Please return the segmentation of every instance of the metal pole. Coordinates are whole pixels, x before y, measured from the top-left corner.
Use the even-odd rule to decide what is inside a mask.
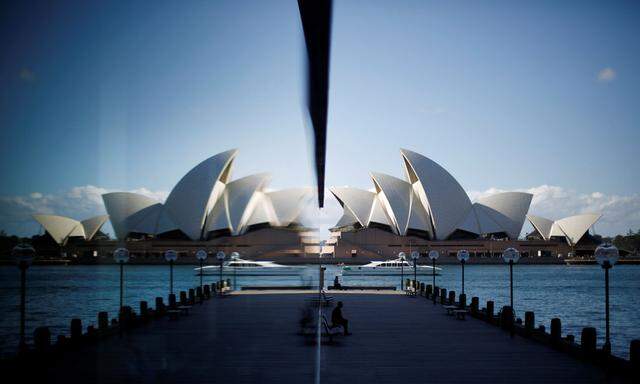
[[[464,269],[465,264],[464,260],[461,261],[462,271],[462,291],[463,295],[465,293],[464,284],[465,280]]]
[[[403,269],[403,264],[404,260],[400,260],[401,266],[401,291],[404,290],[404,286],[403,282],[404,278]]]
[[[204,262],[201,258],[200,261],[200,286],[202,291],[203,285],[203,262]]]
[[[120,300],[119,311],[122,312],[123,302],[123,268],[124,264],[122,261],[118,264],[120,264]]]
[[[173,294],[173,265],[174,263],[172,259],[169,263],[170,267],[170,294]]]
[[[513,260],[510,260],[509,262],[510,274],[510,304],[513,311]]]
[[[221,260],[220,262],[219,277],[220,284],[222,284],[222,273],[223,265],[223,261]]]
[[[433,286],[432,292],[433,296],[433,305],[436,305],[435,285],[436,281],[436,262],[434,258],[432,261],[433,270],[432,268]]]
[[[610,266],[606,266],[605,269],[605,307],[606,329],[606,338],[605,345],[603,349],[608,353],[609,353],[611,349],[610,338],[610,324],[609,301],[609,272]]]
[[[21,282],[20,295],[21,293],[20,302],[20,341],[19,346],[22,350],[26,345],[25,336],[25,318],[26,296],[26,270],[27,268],[25,264],[21,263],[20,267],[21,273]]]

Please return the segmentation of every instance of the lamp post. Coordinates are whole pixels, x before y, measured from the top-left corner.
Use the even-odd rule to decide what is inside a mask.
[[[26,349],[25,332],[26,295],[26,271],[31,264],[34,256],[36,255],[34,248],[28,244],[18,244],[12,249],[12,254],[16,261],[21,272],[20,299],[20,311],[19,350],[22,351]]]
[[[403,252],[399,252],[398,257],[400,262],[401,270],[401,291],[404,290],[404,281],[403,283],[404,277],[403,268],[404,262],[406,258],[406,254]]]
[[[237,270],[234,265],[233,271],[234,275],[233,288],[235,290],[237,286]],[[235,252],[232,252],[230,256],[231,260],[235,260],[239,259],[240,255],[238,252],[234,251]]]
[[[595,251],[595,257],[597,262],[605,270],[605,310],[606,332],[606,339],[602,350],[609,354],[611,350],[610,335],[610,325],[609,302],[609,271],[617,261],[619,256],[619,253],[617,248],[611,244],[605,243],[605,244],[598,246]]]
[[[514,306],[513,301],[513,265],[519,261],[520,255],[519,251],[514,248],[507,248],[503,253],[502,257],[505,262],[509,264],[510,282],[510,305],[513,311]]]
[[[433,305],[436,305],[436,297],[435,293],[436,279],[436,260],[437,260],[439,256],[439,252],[436,250],[431,250],[428,254],[429,259],[431,259],[432,263],[432,267],[433,287]]]
[[[414,279],[413,286],[414,284],[414,289],[416,289],[416,294],[417,292],[417,261],[419,257],[419,252],[414,250],[410,254],[411,259],[413,260],[414,275]]]
[[[461,277],[462,287],[462,292],[460,293],[464,294],[465,292],[465,284],[464,286],[465,280],[464,269],[466,261],[469,259],[469,252],[466,250],[459,250],[457,253],[457,259],[460,261],[461,265],[461,273],[462,273]]]
[[[173,294],[173,269],[174,263],[177,259],[178,255],[176,251],[172,250],[167,250],[164,255],[165,259],[165,260],[169,262],[170,270],[170,294]]]
[[[128,262],[130,257],[128,249],[124,248],[117,248],[113,254],[114,260],[119,264],[120,276],[120,286],[119,309],[119,313],[122,312],[123,304],[123,280],[124,282],[123,276],[124,264]]]
[[[200,287],[202,291],[203,283],[203,265],[208,256],[207,251],[203,249],[199,249],[201,250],[196,251],[195,255],[196,257],[199,261],[200,267],[199,271],[200,283]]]
[[[223,262],[226,256],[224,252],[223,251],[219,251],[216,253],[216,257],[220,264],[219,275],[219,279],[221,285],[222,283],[222,278]]]

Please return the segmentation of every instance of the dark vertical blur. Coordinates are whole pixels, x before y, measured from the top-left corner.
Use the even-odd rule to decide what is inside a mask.
[[[329,78],[330,44],[332,8],[332,0],[298,0],[299,7],[307,51],[307,105],[314,132],[314,139],[315,163],[317,182],[319,207],[323,207],[324,201],[326,142]]]

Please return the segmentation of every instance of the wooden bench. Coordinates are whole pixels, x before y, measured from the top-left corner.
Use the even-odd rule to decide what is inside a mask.
[[[453,316],[455,310],[458,310],[458,307],[453,305],[446,305],[442,307],[447,311],[447,315],[449,316]]]
[[[456,309],[458,310],[454,310],[453,312],[458,320],[465,320],[465,315],[466,315],[468,311],[464,309]]]
[[[181,312],[179,309],[169,309],[165,312],[168,314],[170,320],[176,320],[178,319]]]
[[[189,314],[189,310],[193,307],[189,305],[182,305],[177,307],[177,310],[180,311],[181,314],[187,315]]]

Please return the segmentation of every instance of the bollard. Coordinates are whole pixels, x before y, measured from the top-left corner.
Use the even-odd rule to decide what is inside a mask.
[[[569,344],[573,344],[575,342],[575,338],[574,335],[570,334],[567,334],[566,339]]]
[[[455,305],[455,301],[456,295],[455,291],[449,291],[448,294],[448,303],[451,305]]]
[[[552,344],[557,345],[560,343],[561,339],[561,320],[558,318],[552,318],[551,321],[550,332]]]
[[[180,291],[179,296],[179,301],[180,305],[186,305],[187,303],[187,293],[184,291]]]
[[[514,322],[514,316],[513,309],[509,306],[503,306],[503,307],[500,314],[500,327],[505,330],[510,330],[513,328]]]
[[[440,291],[440,300],[441,304],[446,304],[446,300],[447,290],[445,288],[441,288]]]
[[[466,307],[466,294],[460,294],[459,297],[459,307],[463,309],[467,308]]]
[[[97,334],[97,332],[94,326],[92,325],[91,325],[87,327],[86,337],[91,341],[95,341]]]
[[[203,298],[203,291],[202,287],[198,287],[200,286],[196,287],[196,296],[201,302]]]
[[[487,301],[486,308],[487,321],[492,322],[494,317],[494,302],[492,301]]]
[[[226,281],[226,285],[225,286],[230,288],[232,287],[231,283],[231,279],[227,279]]]
[[[82,336],[82,323],[81,319],[77,318],[73,318],[71,321],[70,330],[70,334],[72,342],[79,342]]]
[[[420,295],[423,296],[425,292],[425,285],[424,283],[420,283]]]
[[[103,311],[98,313],[98,331],[103,332],[107,330],[109,326],[109,322],[108,313]]]
[[[176,304],[176,298],[175,294],[170,294],[168,299],[169,307],[170,308],[174,309],[177,305]]]
[[[207,299],[209,299],[211,295],[210,287],[209,285],[205,285],[204,288],[204,297]]]
[[[526,335],[530,335],[533,331],[535,326],[535,315],[533,311],[529,311],[525,312],[525,327],[524,325]]]
[[[476,314],[479,310],[479,298],[477,297],[472,297],[471,301],[470,310],[472,314]]]
[[[156,297],[155,300],[155,309],[156,315],[160,315],[164,314],[165,308],[162,297]]]
[[[639,339],[635,339],[630,341],[630,360],[631,366],[636,368],[635,369],[639,372],[640,372],[640,359],[640,341]]]
[[[149,315],[148,306],[148,305],[147,301],[143,301],[140,301],[139,308],[140,311],[140,315],[143,319],[147,319]]]
[[[56,341],[56,345],[59,346],[63,346],[67,344],[67,339],[65,335],[58,335]]]
[[[431,284],[427,284],[425,288],[425,295],[428,299],[430,297],[433,291],[433,286]]]
[[[111,319],[111,325],[115,327],[116,326],[118,325],[118,320],[116,318],[112,318],[114,319]]]
[[[441,288],[436,286],[434,289],[434,295],[437,299],[440,296],[441,292],[440,293],[441,289]]]
[[[582,350],[585,356],[590,357],[594,355],[596,351],[597,333],[595,328],[591,327],[586,327],[582,329],[581,338],[581,344]]]
[[[188,304],[191,305],[195,304],[195,290],[192,288],[191,287],[188,291]]]
[[[44,351],[48,349],[51,345],[51,335],[50,331],[48,327],[42,326],[44,327],[37,327],[34,331],[33,337],[35,349],[38,351]]]

